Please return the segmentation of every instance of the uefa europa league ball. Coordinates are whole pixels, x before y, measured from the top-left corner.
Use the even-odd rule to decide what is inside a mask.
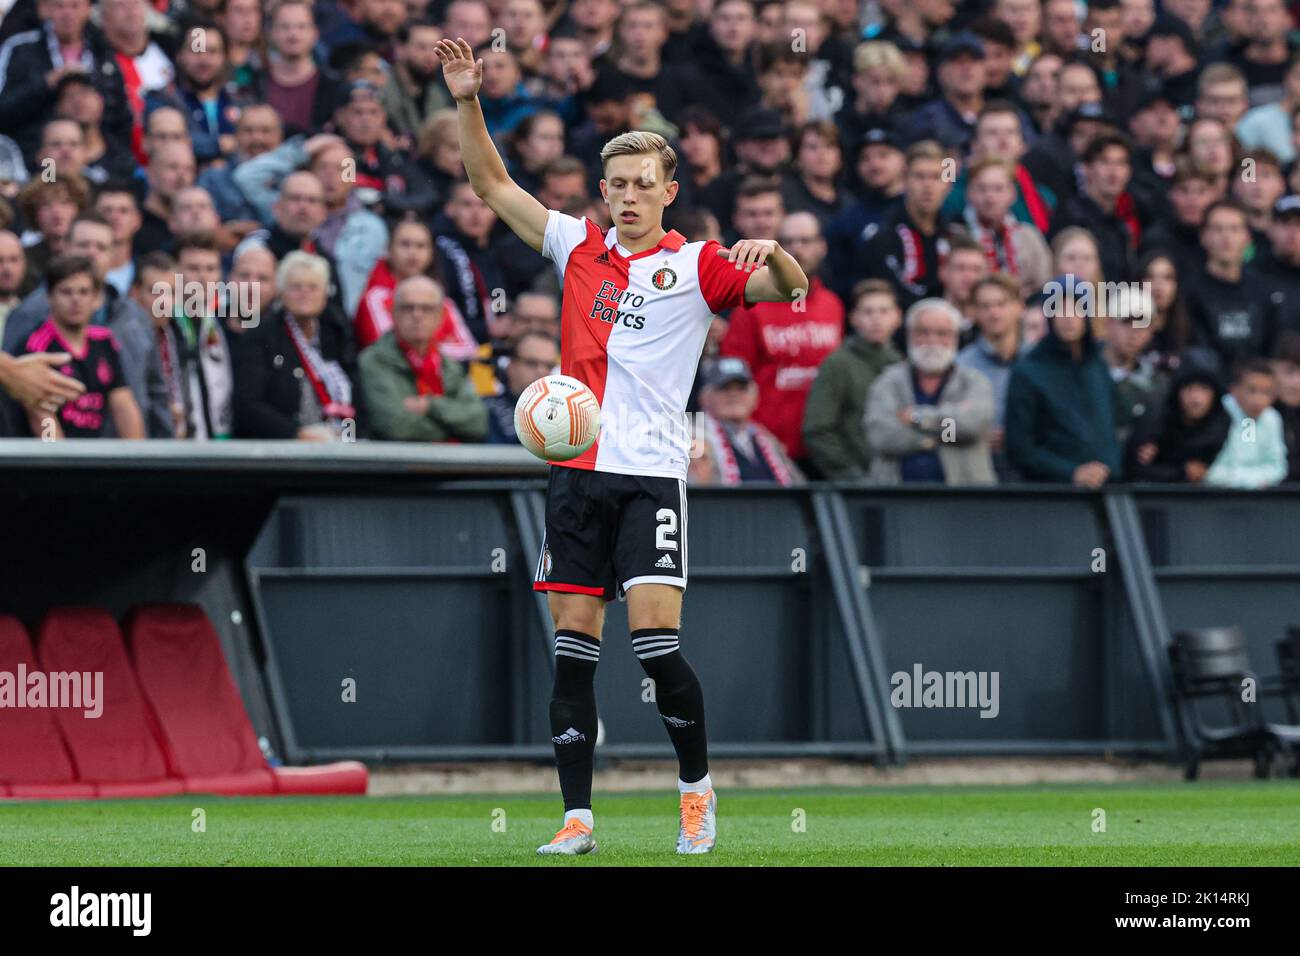
[[[572,377],[561,375],[550,375],[535,381],[522,392],[516,405],[514,418],[516,433],[522,445],[539,458],[550,461],[566,461],[585,453],[597,439],[600,428],[600,409],[595,394],[582,382]]]

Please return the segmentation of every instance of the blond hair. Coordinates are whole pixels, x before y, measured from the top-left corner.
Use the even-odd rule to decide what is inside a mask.
[[[894,44],[883,41],[870,41],[860,44],[855,50],[853,56],[853,72],[859,73],[878,68],[884,68],[896,79],[900,79],[906,71],[906,65],[902,54]]]
[[[673,181],[678,162],[676,153],[663,136],[652,132],[640,131],[631,131],[615,137],[605,144],[600,153],[602,168],[612,157],[628,155],[656,155],[662,166],[667,181]]]

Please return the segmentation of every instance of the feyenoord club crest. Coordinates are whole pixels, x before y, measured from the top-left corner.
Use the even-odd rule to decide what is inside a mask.
[[[663,267],[656,271],[652,277],[652,282],[655,288],[660,291],[665,291],[670,289],[677,283],[677,277],[675,272],[671,268]]]

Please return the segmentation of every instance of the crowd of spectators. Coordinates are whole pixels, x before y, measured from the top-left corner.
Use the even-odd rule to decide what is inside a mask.
[[[631,128],[661,132],[678,151],[680,189],[665,224],[695,240],[778,239],[812,281],[796,302],[751,305],[714,318],[690,408],[697,430],[690,479],[703,483],[821,479],[883,483],[1182,481],[1255,488],[1300,479],[1300,72],[1295,6],[1276,0],[754,0],[98,0],[0,0],[0,436],[512,443],[515,398],[559,363],[559,287],[548,262],[508,231],[466,181],[435,47],[441,37],[465,38],[483,61],[482,112],[514,178],[548,207],[611,226],[599,190],[601,144]]]

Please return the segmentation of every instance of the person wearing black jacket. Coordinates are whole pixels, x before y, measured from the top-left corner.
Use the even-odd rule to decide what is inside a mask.
[[[1078,226],[1085,228],[1096,238],[1106,281],[1130,281],[1133,277],[1136,242],[1141,226],[1141,216],[1128,189],[1132,175],[1131,148],[1126,138],[1118,134],[1102,134],[1089,144],[1082,157],[1084,185],[1080,194],[1062,200],[1052,219],[1048,237],[1054,237],[1067,227]]]
[[[700,37],[695,47],[691,65],[684,74],[683,86],[692,92],[692,102],[703,106],[717,117],[735,116],[746,108],[757,105],[761,96],[752,57],[753,43],[756,36],[756,22],[752,5],[746,0],[721,0],[711,11],[708,33]]]
[[[1266,356],[1271,352],[1279,324],[1279,305],[1273,296],[1274,288],[1250,265],[1242,264],[1250,239],[1247,211],[1234,200],[1219,200],[1208,208],[1201,231],[1206,260],[1204,271],[1191,277],[1186,285],[1194,343],[1214,350],[1226,371],[1240,359]]]
[[[1278,304],[1279,337],[1284,329],[1300,333],[1300,195],[1287,195],[1274,202],[1272,220],[1268,228],[1269,249],[1257,252],[1250,265],[1268,284],[1273,291],[1272,299]]]
[[[1188,361],[1180,368],[1164,401],[1151,409],[1136,425],[1126,448],[1126,473],[1132,480],[1156,482],[1200,482],[1225,442],[1232,424],[1229,414],[1222,404],[1223,386],[1217,374],[1205,365]]]
[[[235,437],[313,440],[352,440],[365,434],[355,347],[349,325],[339,316],[330,315],[328,266],[322,258],[298,250],[287,255],[276,274],[280,300],[263,316],[257,327],[231,338],[234,379],[233,412]]]
[[[121,70],[100,32],[88,23],[91,7],[89,0],[77,0],[76,4],[59,8],[52,19],[43,21],[39,28],[10,36],[0,48],[0,129],[20,146],[29,167],[33,167],[42,128],[53,112],[60,81],[67,74],[80,72],[88,76],[104,97],[103,135],[113,148],[127,149],[130,145],[132,120]],[[66,48],[80,48],[80,58],[74,62],[65,62],[61,51]]]
[[[448,296],[459,309],[476,341],[487,344],[492,338],[491,320],[496,318],[494,310],[503,297],[497,290],[506,291],[506,279],[497,244],[492,241],[491,233],[496,217],[476,194],[468,181],[461,181],[454,186],[444,213],[435,219],[432,226],[441,267],[440,280]]]
[[[939,278],[939,247],[942,225],[941,208],[952,185],[943,174],[946,153],[934,141],[922,141],[909,148],[905,156],[904,190],[901,205],[882,220],[877,229],[868,225],[870,233],[858,261],[859,276],[886,279],[894,289],[900,307],[904,309],[923,298],[942,297],[942,284]]]

